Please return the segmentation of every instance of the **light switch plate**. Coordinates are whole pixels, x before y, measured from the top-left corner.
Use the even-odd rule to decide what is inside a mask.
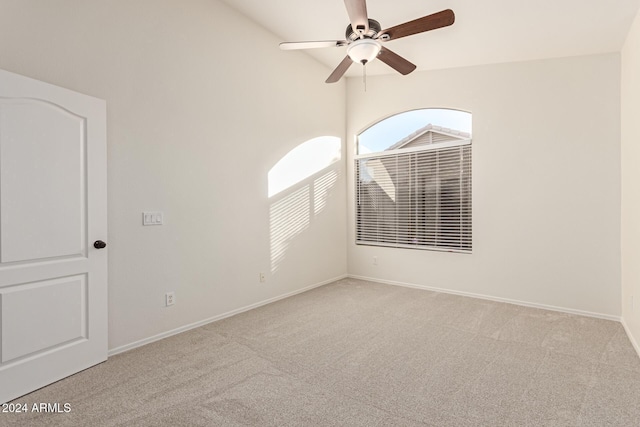
[[[163,212],[155,211],[151,212],[143,212],[143,226],[158,225],[162,225],[163,223]]]

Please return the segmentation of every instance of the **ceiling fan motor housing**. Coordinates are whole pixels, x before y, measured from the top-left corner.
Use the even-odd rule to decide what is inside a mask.
[[[374,38],[379,34],[381,30],[381,26],[379,22],[372,19],[368,19],[369,24],[369,28],[368,32],[367,32],[362,35],[366,38]],[[354,31],[351,24],[349,24],[346,29],[345,37],[348,41],[352,42],[360,39],[360,32]]]

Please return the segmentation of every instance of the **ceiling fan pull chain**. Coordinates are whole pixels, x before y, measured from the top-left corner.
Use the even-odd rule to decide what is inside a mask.
[[[364,63],[363,66],[363,76],[364,90],[366,93],[367,89],[366,68],[366,63]]]

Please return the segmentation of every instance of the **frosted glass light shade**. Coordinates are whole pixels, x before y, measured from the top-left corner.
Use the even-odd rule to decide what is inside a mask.
[[[376,58],[381,49],[380,43],[375,40],[369,39],[360,39],[350,44],[347,49],[347,53],[350,58],[355,62],[360,63],[366,63]]]

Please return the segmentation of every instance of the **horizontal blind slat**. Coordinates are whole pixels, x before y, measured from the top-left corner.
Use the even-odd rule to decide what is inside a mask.
[[[413,151],[408,153],[386,154],[355,160],[357,205],[356,220],[356,243],[372,245],[442,250],[454,250],[460,252],[470,252],[472,243],[471,192],[471,145],[436,149],[430,147],[428,151]]]

